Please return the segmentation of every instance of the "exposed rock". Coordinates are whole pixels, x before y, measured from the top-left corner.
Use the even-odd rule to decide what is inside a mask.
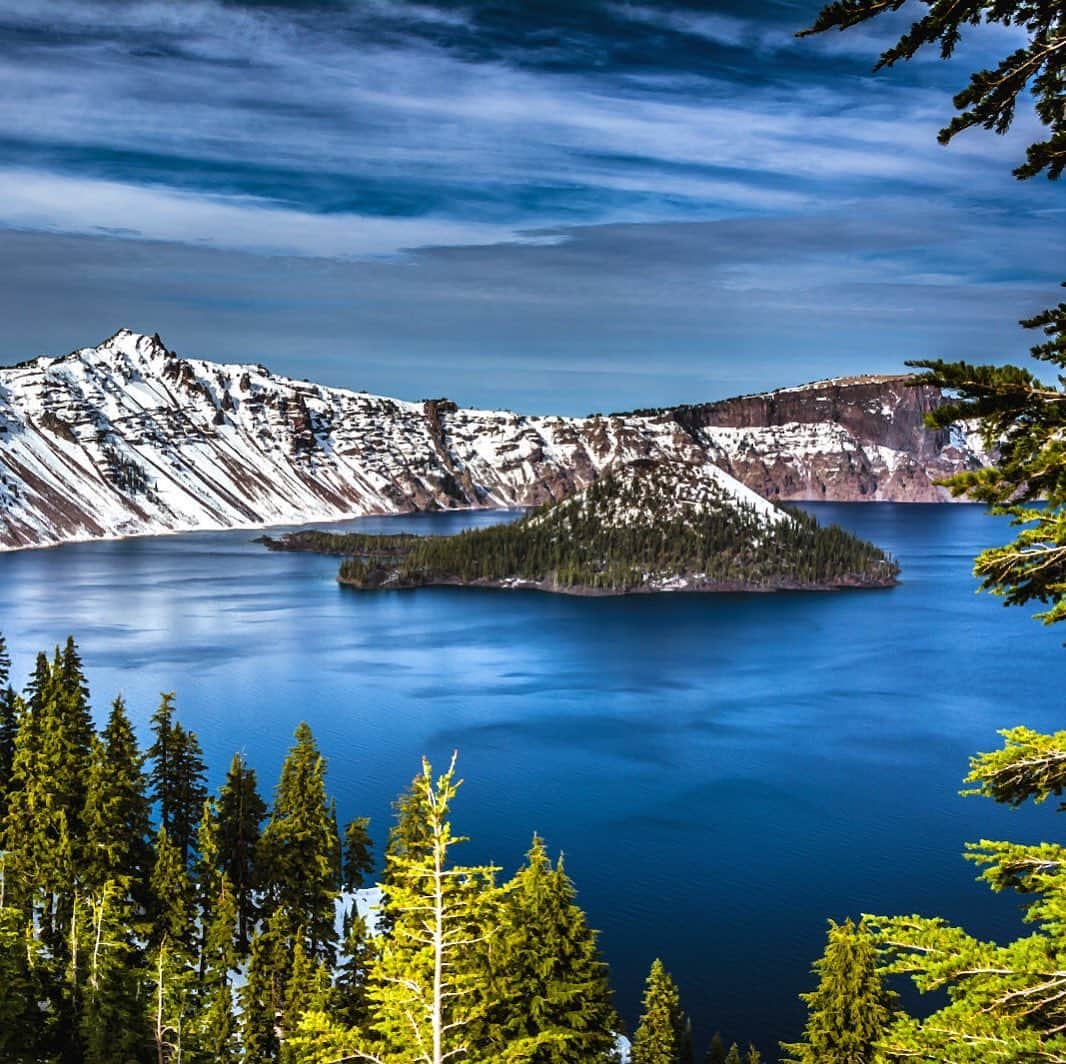
[[[525,507],[560,499],[586,487],[622,463],[667,458],[716,463],[756,492],[777,499],[939,500],[946,494],[931,479],[980,464],[983,456],[966,434],[931,433],[920,424],[923,412],[942,400],[935,389],[909,389],[892,377],[841,380],[698,406],[590,418],[530,417],[504,411],[466,410],[443,398],[415,403],[301,382],[271,374],[259,364],[224,365],[176,356],[158,339],[122,330],[98,347],[0,369],[0,548],[53,544],[74,539],[331,520],[367,514],[473,507]]]
[[[754,490],[771,499],[803,501],[861,501],[938,502],[950,499],[948,491],[934,482],[961,470],[979,468],[989,460],[975,431],[933,431],[925,426],[924,415],[946,401],[939,389],[927,386],[911,387],[906,376],[860,376],[828,381],[666,411],[706,449],[712,460]]]

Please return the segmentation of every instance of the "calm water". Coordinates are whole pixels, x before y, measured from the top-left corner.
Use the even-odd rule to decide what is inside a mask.
[[[1023,722],[1048,731],[1061,727],[1062,635],[975,592],[969,564],[977,549],[999,541],[1007,531],[975,506],[812,506],[820,518],[837,521],[891,550],[902,561],[904,583],[894,591],[756,596],[669,596],[599,599],[452,590],[361,595],[335,585],[335,559],[266,553],[244,532],[133,540],[0,555],[0,629],[9,638],[19,679],[28,674],[35,650],[75,633],[87,661],[98,713],[121,690],[142,726],[163,690],[177,689],[181,718],[199,732],[217,778],[236,748],[244,749],[270,787],[296,724],[308,719],[329,759],[341,816],[371,815],[378,839],[385,835],[391,798],[409,782],[424,752],[442,767],[454,747],[466,780],[454,820],[472,839],[467,856],[515,867],[535,829],[562,851],[610,962],[624,1015],[633,1022],[645,971],[657,954],[676,975],[702,1041],[717,1026],[728,1038],[755,1039],[769,1055],[777,1039],[797,1036],[804,1014],[795,994],[809,987],[808,965],[821,952],[825,917],[867,912],[940,912],[984,935],[1005,936],[1016,930],[1016,899],[990,895],[959,856],[966,840],[988,837],[1038,838],[1059,829],[1050,810],[1012,812],[956,795],[971,751],[996,747],[995,729]],[[447,531],[500,518],[470,514],[357,521],[367,529]]]

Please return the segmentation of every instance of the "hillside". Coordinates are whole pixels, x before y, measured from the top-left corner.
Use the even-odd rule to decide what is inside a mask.
[[[949,493],[935,482],[963,469],[977,469],[989,461],[975,430],[932,431],[923,422],[926,414],[945,402],[942,392],[933,386],[910,387],[907,375],[868,375],[835,379],[708,403],[641,412],[645,416],[668,415],[681,425],[716,464],[765,497],[785,501],[837,501],[950,502]]]
[[[581,490],[615,462],[666,456],[701,456],[699,445],[671,418],[595,418],[527,417],[509,412],[464,410],[444,399],[408,402],[281,377],[256,364],[223,364],[179,357],[158,339],[123,330],[101,345],[57,358],[43,357],[0,371],[0,548],[41,545],[73,540],[199,529],[247,527],[446,508],[532,506]]]
[[[282,377],[253,362],[226,364],[180,357],[157,338],[122,330],[99,346],[0,369],[0,549],[142,534],[304,523],[367,515],[469,507],[527,507],[565,498],[620,465],[640,460],[714,463],[759,494],[776,499],[931,501],[945,497],[932,478],[980,464],[982,457],[966,438],[933,433],[921,426],[921,413],[942,400],[937,390],[904,388],[901,377],[830,382],[712,404],[581,418],[466,410],[443,398],[409,402]]]
[[[535,589],[571,593],[619,594],[662,591],[736,591],[891,586],[899,568],[878,549],[834,527],[821,529],[809,516],[779,510],[709,463],[659,462],[631,463],[562,502],[547,504],[517,522],[441,537],[324,537],[318,548],[347,547],[355,556],[341,564],[340,582],[362,589],[403,588],[437,585]],[[306,549],[308,534],[296,533],[287,549]]]

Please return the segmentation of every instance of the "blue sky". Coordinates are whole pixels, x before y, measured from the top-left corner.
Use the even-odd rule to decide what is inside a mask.
[[[1020,358],[1029,341],[1015,320],[1056,300],[1063,259],[1063,198],[1059,186],[1011,178],[1036,121],[1023,109],[1009,137],[973,131],[944,149],[934,141],[968,72],[1015,46],[1008,30],[975,27],[950,64],[931,57],[873,76],[876,54],[914,12],[842,34],[795,40],[819,5],[803,0],[668,3],[634,0],[257,3],[210,0],[46,0],[36,5],[0,0],[0,278],[3,362],[95,343],[120,326],[155,332],[184,354],[265,362],[282,373],[412,398],[446,394],[466,404],[573,413],[708,399],[836,374],[899,370],[909,357]]]

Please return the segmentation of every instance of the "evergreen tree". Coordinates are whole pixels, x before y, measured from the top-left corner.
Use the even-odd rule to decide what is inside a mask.
[[[242,755],[235,754],[218,797],[218,841],[222,869],[232,883],[238,916],[238,948],[242,956],[247,955],[249,938],[257,913],[254,893],[259,884],[256,862],[262,823],[268,811],[258,792],[255,771],[247,766]]]
[[[707,1064],[725,1064],[727,1054],[725,1048],[720,1032],[716,1032],[712,1039],[705,1059]]]
[[[617,1022],[607,978],[607,970],[598,953],[594,936],[576,902],[576,892],[564,869],[562,858],[553,869],[541,839],[535,835],[524,866],[503,889],[499,916],[500,928],[491,942],[490,963],[493,1002],[488,1012],[485,1038],[495,1045],[498,1059],[554,1064],[610,1060],[615,1040],[612,1031]]]
[[[198,1041],[200,1049],[206,1060],[220,1064],[235,1064],[238,1058],[237,1027],[233,1004],[232,974],[240,964],[234,940],[237,924],[237,908],[235,895],[227,876],[223,874],[217,883],[217,894],[210,907],[211,919],[206,932],[203,954],[203,974],[201,984],[203,1007]]]
[[[6,797],[11,784],[11,778],[18,714],[14,691],[9,685],[10,667],[11,662],[3,635],[0,632],[0,825],[2,825],[6,810]]]
[[[148,841],[149,808],[143,762],[123,700],[119,696],[113,703],[107,724],[100,739],[92,744],[84,817],[85,843],[80,869],[81,879],[90,891],[98,892],[109,882],[124,878],[130,879],[135,896],[144,901],[144,888],[150,872],[152,857]]]
[[[422,775],[417,780],[409,813],[421,821],[429,845],[413,856],[389,853],[389,889],[393,928],[383,943],[371,971],[370,991],[377,1037],[372,1055],[389,1064],[440,1064],[455,1057],[479,1060],[466,1030],[483,1003],[478,1000],[482,985],[469,958],[494,926],[492,879],[495,868],[452,866],[451,851],[465,839],[453,834],[448,817],[458,786],[454,756],[448,771],[434,780],[429,762],[424,759]]]
[[[7,811],[9,794],[14,785],[13,777],[14,757],[18,728],[18,722],[25,709],[12,687],[0,688],[0,836]]]
[[[40,949],[32,928],[21,909],[4,904],[4,899],[0,896],[0,1059],[18,1064],[32,1064],[44,1057],[41,1033],[42,1022],[38,1007],[40,996],[36,971],[41,963]],[[0,853],[0,889],[3,885],[3,855]]]
[[[745,1064],[762,1064],[762,1056],[760,1052],[753,1044],[749,1044]]]
[[[309,956],[303,945],[305,936],[301,933],[296,936],[289,977],[285,988],[283,1009],[281,1021],[281,1047],[280,1058],[283,1064],[295,1064],[303,1059],[298,1040],[304,1014],[308,1012],[330,1014],[335,1011],[332,990],[332,982],[328,971],[321,962],[317,962]],[[294,1037],[297,1044],[292,1044]]]
[[[895,1010],[895,996],[885,985],[879,972],[876,944],[865,924],[856,925],[849,919],[842,924],[830,923],[825,954],[813,965],[820,982],[815,990],[801,995],[808,1008],[808,1019],[802,1043],[781,1044],[793,1064],[869,1064],[874,1058],[875,1048],[891,1021]]]
[[[184,1064],[195,1045],[197,1026],[195,975],[188,950],[165,934],[150,954],[149,977],[149,1025],[155,1060],[160,1064]]]
[[[136,945],[130,932],[133,921],[127,884],[119,879],[105,883],[98,894],[89,898],[83,926],[84,981],[81,1014],[79,1024],[85,1064],[135,1064],[143,1058],[144,1041],[139,996],[139,967]]]
[[[735,1042],[730,1047],[729,1051],[725,1058],[726,1064],[743,1064],[739,1047]]]
[[[199,741],[195,733],[187,730],[175,719],[174,696],[172,692],[162,694],[160,705],[151,718],[151,727],[155,740],[147,752],[152,765],[149,775],[152,799],[158,804],[160,823],[166,828],[168,836],[177,849],[183,864],[187,866],[194,847],[195,831],[207,792],[204,783],[206,773]]]
[[[676,986],[660,960],[656,959],[653,963],[647,980],[643,1003],[643,1012],[632,1043],[631,1064],[682,1064],[685,1021],[680,1005],[680,996]]]
[[[345,914],[344,937],[336,981],[335,1010],[337,1021],[350,1028],[364,1028],[369,1021],[370,1009],[367,993],[367,982],[374,950],[365,919],[353,908]]]
[[[363,887],[374,868],[372,849],[372,842],[369,835],[369,818],[362,817],[351,820],[344,828],[344,856],[341,887],[346,891],[355,891]]]
[[[198,944],[199,970],[202,978],[206,964],[207,936],[214,919],[214,911],[221,892],[220,853],[218,833],[218,821],[215,806],[211,799],[205,799],[197,832],[197,855],[194,865],[194,879],[196,900],[199,916],[200,939]]]
[[[284,762],[270,818],[262,836],[260,849],[267,893],[265,903],[271,912],[282,911],[289,926],[305,928],[309,956],[333,961],[336,946],[335,905],[339,892],[338,842],[334,818],[325,788],[326,763],[318,750],[308,724],[300,723],[295,734],[296,742]]]
[[[37,654],[35,661],[35,666],[25,691],[25,700],[31,712],[39,711],[48,695],[52,684],[52,672],[46,654],[42,651]]]
[[[1060,0],[927,0],[927,14],[913,22],[903,36],[880,56],[877,70],[908,60],[930,45],[945,59],[952,56],[963,32],[981,24],[1010,28],[1010,52],[993,70],[983,69],[971,74],[969,85],[953,97],[958,112],[937,137],[945,145],[960,132],[978,126],[1003,134],[1011,127],[1018,98],[1031,88],[1037,118],[1049,130],[1047,139],[1029,145],[1026,162],[1014,170],[1015,176],[1024,179],[1043,173],[1055,180],[1066,170],[1066,111],[1063,107],[1066,82],[1066,61],[1061,44],[1066,27],[1066,17]],[[834,0],[823,8],[809,34],[852,27],[903,7],[904,0]]]
[[[153,921],[151,940],[156,943],[169,940],[172,955],[179,949],[191,953],[193,948],[194,924],[194,907],[192,887],[177,847],[171,842],[165,826],[159,825],[155,847],[156,858],[150,879]]]
[[[279,1029],[284,1007],[284,988],[288,978],[290,956],[289,949],[289,936],[284,925],[284,914],[278,912],[251,939],[246,981],[240,991],[241,1009],[241,1043],[244,1064],[267,1064],[278,1059],[280,1048]]]

